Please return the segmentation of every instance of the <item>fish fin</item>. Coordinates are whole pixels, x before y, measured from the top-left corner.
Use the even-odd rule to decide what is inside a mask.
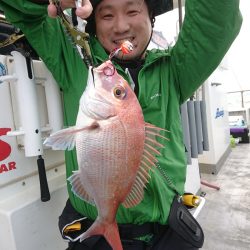
[[[71,150],[74,148],[75,144],[75,137],[76,131],[75,133],[76,128],[74,127],[68,127],[70,128],[63,129],[56,132],[52,134],[44,141],[44,145],[52,147],[53,150]]]
[[[155,137],[159,137],[166,140],[170,140],[160,134],[160,131],[164,131],[168,132],[167,130],[157,127],[148,123],[145,123],[145,130],[146,134],[144,150],[143,153],[139,169],[138,169],[135,181],[132,187],[130,192],[126,198],[123,202],[123,206],[127,208],[132,207],[139,204],[143,198],[144,194],[144,189],[149,181],[150,179],[150,171],[152,171],[154,167],[158,167],[156,165],[157,161],[156,155],[160,155],[160,153],[156,147],[160,148],[165,147],[155,139],[157,138]]]
[[[80,235],[77,239],[77,240],[80,239],[80,243],[81,242],[87,238],[92,236],[95,235],[103,235],[113,250],[123,250],[120,238],[117,223],[114,221],[113,223],[105,224],[107,223],[102,223],[101,224],[100,219],[97,219],[87,231]]]
[[[144,125],[145,123],[145,128],[148,129],[150,129],[160,131],[170,132],[170,131],[156,126],[150,123],[145,122]]]
[[[149,123],[145,123],[145,127],[146,137],[150,138],[151,137],[155,138],[158,137],[169,141],[169,138],[166,137],[160,134],[160,132],[170,132],[170,131],[156,126]],[[164,145],[158,145],[161,147]]]
[[[82,184],[81,178],[80,176],[81,174],[79,170],[77,171],[73,171],[73,174],[67,179],[70,183],[72,187],[71,189],[74,194],[81,199],[84,200],[89,203],[93,205],[95,205],[94,200],[93,198],[89,196],[89,195],[84,188]]]
[[[144,156],[147,155],[153,162],[157,161],[156,156],[157,155],[161,155],[160,150],[159,152],[158,148],[164,148],[164,145],[156,140],[156,138],[162,138],[160,139],[169,141],[169,138],[166,137],[160,134],[160,132],[169,132],[169,131],[158,127],[153,125],[149,123],[145,123],[145,135],[146,133],[144,148]]]
[[[141,177],[137,172],[137,175],[135,179],[135,181],[132,187],[130,192],[127,196],[126,198],[122,203],[122,204],[125,208],[129,208],[138,205],[142,200],[144,195],[144,191],[145,183],[144,184],[145,178],[141,179]],[[141,169],[137,170],[140,171],[140,170]]]
[[[77,127],[75,126],[60,130],[52,134],[44,141],[44,145],[52,147],[53,150],[71,150],[74,148],[75,144],[75,137],[78,132],[80,132],[91,129],[95,129],[99,127],[99,125],[95,120],[91,125],[82,127]]]

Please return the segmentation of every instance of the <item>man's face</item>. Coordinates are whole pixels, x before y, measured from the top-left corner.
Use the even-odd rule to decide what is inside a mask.
[[[119,47],[122,42],[128,40],[132,43],[134,48],[132,52],[127,55],[122,55],[120,52],[117,57],[121,59],[129,59],[138,58],[144,50],[150,38],[152,28],[146,3],[142,0],[102,0],[98,5],[95,12],[96,32],[97,37],[104,48],[109,52],[110,52]]]

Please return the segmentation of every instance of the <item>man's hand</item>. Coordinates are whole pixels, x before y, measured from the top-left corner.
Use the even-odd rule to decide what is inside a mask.
[[[78,2],[79,1],[71,0],[60,0],[60,5],[63,10],[69,8],[76,8],[76,15],[81,18],[84,19],[85,19],[90,16],[93,10],[92,4],[91,4],[89,0],[78,0],[81,2],[81,6],[76,6],[76,2]],[[57,15],[57,9],[55,5],[53,4],[52,0],[48,0],[50,1],[50,4],[48,6],[48,15],[51,17],[56,17]]]

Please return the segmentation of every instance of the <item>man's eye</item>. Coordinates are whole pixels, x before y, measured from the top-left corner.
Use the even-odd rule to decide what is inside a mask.
[[[130,16],[134,16],[139,14],[139,11],[137,10],[130,10],[132,11],[128,11],[128,15]]]
[[[113,18],[113,15],[111,14],[106,14],[101,17],[105,20],[109,20]]]

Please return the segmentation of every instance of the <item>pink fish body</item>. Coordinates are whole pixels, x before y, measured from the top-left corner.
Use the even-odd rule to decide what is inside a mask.
[[[98,67],[90,69],[88,83],[86,88],[80,100],[79,112],[77,117],[76,126],[59,131],[49,137],[44,143],[58,149],[71,149],[75,146],[76,148],[79,170],[74,172],[68,179],[72,186],[72,191],[80,198],[96,206],[98,211],[98,216],[92,226],[79,237],[81,241],[93,235],[103,235],[114,250],[122,250],[117,223],[115,218],[117,210],[120,204],[126,207],[131,207],[139,204],[143,198],[144,188],[149,179],[149,170],[153,167],[156,160],[154,155],[159,153],[154,146],[161,146],[154,138],[159,135],[160,129],[144,122],[143,114],[139,103],[134,93],[126,81],[118,74],[111,61],[107,61]]]

